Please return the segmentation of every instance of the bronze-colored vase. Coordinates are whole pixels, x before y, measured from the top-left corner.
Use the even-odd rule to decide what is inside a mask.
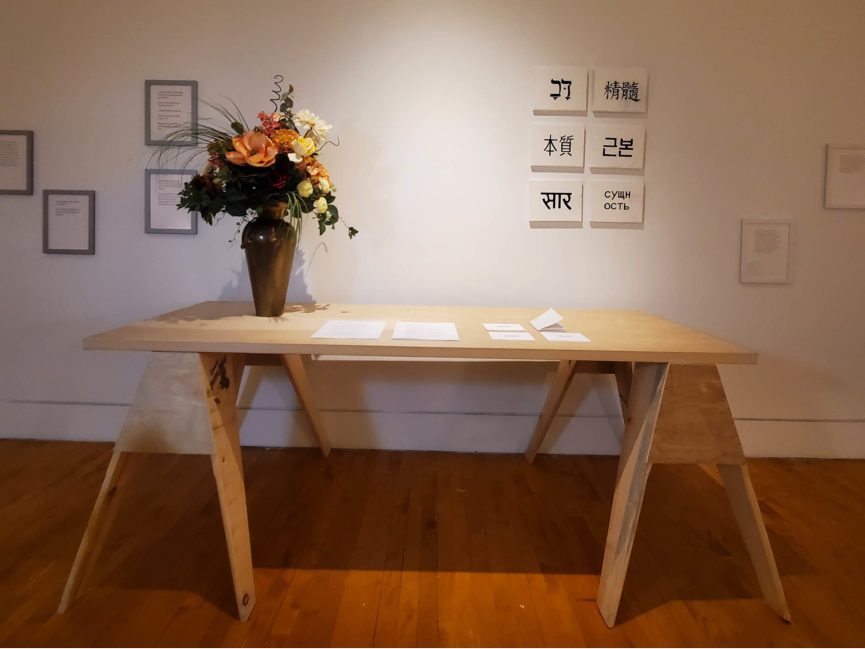
[[[244,228],[241,239],[242,247],[245,251],[257,316],[276,317],[283,315],[292,264],[297,241],[297,231],[291,224],[284,220],[287,204],[283,202],[264,206],[252,220]]]

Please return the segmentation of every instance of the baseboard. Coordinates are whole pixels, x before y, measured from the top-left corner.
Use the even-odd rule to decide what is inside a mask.
[[[322,414],[334,447],[465,452],[517,453],[524,452],[537,416],[520,414],[410,413],[354,411],[326,411]],[[746,454],[752,457],[865,458],[865,422],[738,420],[737,424]],[[114,441],[128,409],[123,404],[72,404],[4,402],[0,404],[0,437],[12,438]],[[622,427],[622,419],[611,417],[564,416],[555,420],[541,452],[603,455],[618,453]],[[280,409],[241,409],[241,440],[244,445],[255,446],[287,447],[312,445],[303,412]]]

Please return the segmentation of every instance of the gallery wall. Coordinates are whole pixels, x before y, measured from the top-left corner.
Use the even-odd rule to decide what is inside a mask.
[[[0,32],[0,129],[35,130],[35,195],[0,197],[0,359],[0,437],[111,440],[118,430],[146,359],[143,354],[81,351],[83,336],[209,298],[250,300],[248,279],[231,217],[193,236],[144,234],[144,168],[156,165],[144,139],[144,79],[196,79],[202,100],[234,99],[249,117],[269,106],[271,76],[280,72],[296,86],[298,107],[310,107],[334,124],[341,145],[323,157],[338,187],[340,213],[362,232],[353,242],[338,231],[320,239],[313,228],[306,229],[288,296],[294,301],[499,305],[644,309],[759,350],[760,365],[721,371],[749,455],[865,456],[865,211],[823,209],[825,144],[865,142],[865,38],[865,3],[858,0],[698,1],[687,0],[352,2],[225,1],[75,2],[33,0],[4,4]],[[532,67],[540,65],[637,66],[650,71],[644,227],[636,229],[529,229],[527,222]],[[551,374],[546,364],[328,362],[317,363],[312,374],[336,446],[518,452],[525,446]],[[576,380],[549,442],[555,452],[615,452],[621,428],[617,399],[607,378]],[[243,394],[243,444],[309,445],[288,381],[278,371],[251,371]],[[794,223],[792,284],[743,287],[738,280],[740,218],[788,218]],[[91,189],[96,191],[96,255],[44,255],[41,250],[42,189]]]

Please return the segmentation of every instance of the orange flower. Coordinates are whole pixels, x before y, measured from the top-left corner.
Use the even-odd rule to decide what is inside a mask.
[[[298,168],[306,174],[313,183],[317,183],[323,178],[329,180],[329,175],[327,170],[314,156],[307,156],[297,163]]]
[[[263,133],[251,131],[231,138],[235,151],[225,153],[227,161],[239,165],[250,165],[256,167],[264,167],[272,165],[278,152],[278,147]]]
[[[298,132],[292,129],[280,129],[275,131],[271,138],[274,143],[278,146],[281,152],[287,153],[292,151],[294,142],[299,136]]]

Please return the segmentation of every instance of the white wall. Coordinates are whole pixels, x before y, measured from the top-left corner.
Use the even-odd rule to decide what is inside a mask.
[[[778,455],[865,455],[865,211],[822,209],[825,144],[865,141],[865,4],[859,0],[718,1],[390,2],[184,1],[106,2],[4,2],[0,27],[0,127],[36,130],[36,196],[0,196],[0,364],[0,432],[2,436],[113,439],[144,363],[142,355],[81,351],[84,335],[205,299],[250,299],[241,249],[226,245],[235,230],[231,218],[192,237],[144,234],[143,173],[153,152],[143,145],[143,80],[197,78],[202,99],[234,98],[249,117],[268,106],[271,75],[280,71],[297,87],[297,100],[333,121],[342,146],[323,157],[339,186],[340,212],[362,231],[352,243],[340,231],[320,240],[309,227],[289,298],[324,301],[641,308],[723,336],[762,352],[760,366],[721,370],[748,453]],[[531,117],[529,85],[532,65],[561,64],[644,66],[650,70],[645,229],[530,230],[526,225],[527,132]],[[531,365],[330,363],[314,375],[337,445],[517,451],[524,446],[543,398],[544,366]],[[795,281],[790,286],[744,287],[737,282],[739,218],[786,217],[795,220]],[[576,383],[553,439],[558,451],[611,452],[617,447],[618,407],[606,379]],[[41,189],[97,190],[96,257],[41,254]],[[245,402],[244,443],[307,443],[292,427],[296,405],[280,374],[258,373],[259,391]]]

